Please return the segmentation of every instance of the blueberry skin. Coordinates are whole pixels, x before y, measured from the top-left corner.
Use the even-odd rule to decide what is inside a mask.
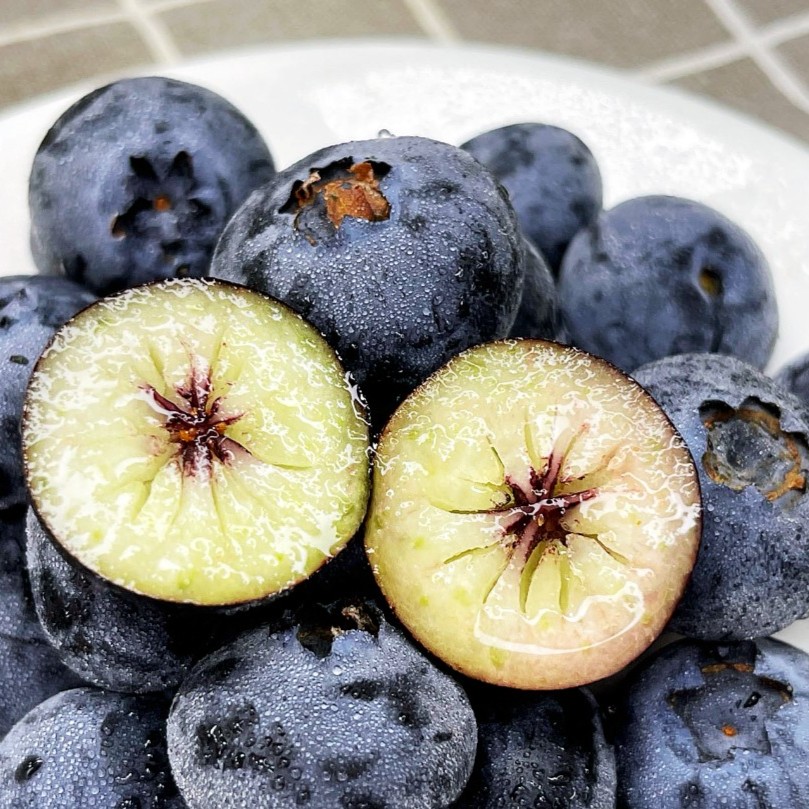
[[[809,407],[809,354],[805,354],[800,356],[779,370],[774,377],[775,381],[791,392],[796,396],[805,404]]]
[[[274,176],[271,154],[254,126],[225,99],[201,87],[161,77],[123,79],[89,93],[68,109],[47,133],[34,159],[29,186],[32,252],[40,273],[65,274],[101,295],[162,278],[206,275],[215,243],[231,215],[253,190]]]
[[[154,600],[132,594],[105,581],[75,561],[71,562],[55,546],[33,511],[29,509],[26,525],[27,559],[34,605],[46,637],[55,648],[63,662],[85,680],[100,687],[127,693],[148,693],[176,688],[198,658],[210,650],[216,621],[209,610]]]
[[[732,354],[761,369],[771,355],[778,329],[778,316],[772,279],[766,260],[750,237],[734,223],[705,205],[677,197],[651,196],[629,200],[601,214],[593,225],[575,236],[563,261],[558,285],[561,313],[575,345],[605,358],[627,372],[654,360],[677,353],[702,352]]]
[[[0,510],[25,503],[26,497],[22,466],[20,424],[26,387],[36,361],[55,331],[75,314],[96,299],[93,295],[68,279],[37,276],[10,276],[0,278]]]
[[[477,730],[471,707],[461,687],[437,669],[395,629],[365,604],[323,611],[284,629],[261,627],[247,633],[202,661],[179,689],[168,719],[168,738],[170,765],[189,809],[262,809],[307,806],[325,809],[415,809],[447,807],[459,795],[471,772],[475,754]]]
[[[465,152],[450,145],[419,137],[397,137],[341,144],[320,150],[278,174],[274,180],[249,198],[226,227],[213,258],[211,275],[244,284],[281,300],[312,322],[335,348],[369,402],[372,419],[378,427],[403,397],[453,355],[476,343],[508,336],[519,306],[524,280],[523,253],[516,217],[503,189],[487,169]],[[316,171],[321,177],[347,175],[351,166],[372,165],[379,193],[389,205],[388,217],[375,220],[346,215],[337,228],[318,203],[299,210],[295,202]]]
[[[614,809],[616,797],[616,770],[614,753],[605,739],[598,705],[588,691],[581,689],[544,693],[514,692],[503,689],[486,688],[471,694],[479,729],[478,752],[474,771],[460,800],[454,805],[455,809],[501,809],[506,806],[558,809]]]
[[[559,127],[537,123],[521,123],[506,126],[480,134],[460,146],[490,169],[507,190],[523,232],[538,247],[554,274],[558,273],[567,246],[578,231],[593,222],[602,207],[602,181],[599,169],[592,152],[576,135]]]
[[[809,496],[804,481],[809,478],[809,418],[803,404],[761,372],[735,358],[723,355],[693,354],[668,357],[640,368],[633,376],[657,400],[685,440],[698,470],[703,504],[701,545],[690,582],[669,627],[690,637],[711,640],[742,640],[770,635],[809,613]]]
[[[61,663],[60,659],[43,634],[33,606],[25,564],[24,533],[24,512],[20,509],[0,513],[0,695],[0,738],[30,710],[47,698],[63,690],[81,685],[82,681]]]
[[[515,322],[508,335],[513,338],[554,339],[560,335],[560,321],[555,282],[542,255],[532,243],[524,238],[523,243],[524,251],[525,277],[523,294]]]
[[[809,655],[776,640],[762,640],[723,645],[683,641],[663,649],[645,665],[634,672],[626,684],[626,698],[617,711],[616,756],[618,768],[619,805],[625,809],[707,809],[720,806],[735,809],[804,809],[809,806]]]
[[[0,805],[19,809],[186,809],[170,774],[165,743],[165,721],[167,705],[161,700],[130,696],[88,688],[79,688],[56,695],[32,710],[10,731],[0,744]]]

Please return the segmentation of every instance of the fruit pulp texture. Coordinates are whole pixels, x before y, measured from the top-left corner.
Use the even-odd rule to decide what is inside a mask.
[[[459,670],[485,680],[527,688],[564,687],[603,678],[631,660],[659,634],[681,594],[695,558],[699,535],[699,494],[693,462],[671,424],[641,388],[612,367],[582,352],[538,340],[491,344],[462,354],[427,382],[397,412],[380,441],[366,544],[378,581],[397,613],[424,644]]]
[[[102,576],[133,591],[163,599],[206,604],[239,603],[272,594],[304,578],[346,543],[362,521],[367,493],[367,428],[349,383],[330,348],[311,327],[281,304],[237,286],[188,279],[133,289],[86,310],[59,333],[36,369],[26,408],[24,443],[33,502],[49,531],[75,557]]]

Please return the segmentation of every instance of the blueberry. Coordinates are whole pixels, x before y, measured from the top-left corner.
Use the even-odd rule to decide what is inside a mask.
[[[26,386],[37,359],[56,329],[87,305],[94,300],[94,296],[70,280],[37,276],[10,276],[0,278],[0,510],[24,503],[26,499],[22,470],[20,423]]]
[[[540,250],[555,275],[558,271],[565,251],[570,241],[580,229],[592,223],[602,208],[602,180],[596,161],[590,150],[576,135],[559,127],[536,123],[520,123],[482,133],[461,146],[489,168],[506,188],[516,212],[522,230]]]
[[[101,294],[163,278],[206,275],[215,243],[230,216],[247,196],[275,174],[272,159],[262,138],[250,122],[225,99],[201,87],[161,77],[125,79],[95,90],[71,106],[48,131],[35,157],[30,179],[31,244],[36,264],[44,274],[64,274]]]
[[[708,640],[740,640],[771,635],[809,612],[809,494],[806,489],[809,472],[809,422],[806,409],[797,399],[753,367],[726,355],[692,354],[666,358],[640,368],[634,376],[661,405],[687,443],[697,465],[703,501],[703,525],[701,545],[692,578],[672,620],[671,628],[688,636]]]
[[[189,808],[246,809],[310,806],[322,809],[409,809],[447,806],[459,795],[472,769],[476,745],[476,724],[469,702],[460,687],[419,653],[369,603],[314,608],[285,626],[251,630],[202,661],[184,682],[173,703],[168,722],[169,757],[177,782]]]
[[[564,259],[559,280],[559,296],[563,319],[575,345],[605,358],[627,371],[668,355],[691,352],[713,352],[733,355],[762,368],[772,353],[778,325],[775,295],[771,275],[763,255],[748,235],[728,219],[705,205],[676,197],[650,196],[630,200],[600,215],[595,223],[575,236]]]
[[[250,286],[280,299],[312,322],[336,349],[369,401],[373,421],[380,425],[400,399],[448,359],[471,344],[506,336],[514,321],[524,285],[523,252],[514,211],[493,175],[463,150],[417,136],[351,142],[323,149],[285,170],[247,201],[226,227],[212,262],[212,275]]]
[[[129,696],[87,688],[79,688],[56,695],[32,710],[12,728],[0,744],[0,806],[19,809],[185,809],[171,776],[166,753],[165,734],[166,705],[163,701]]]
[[[21,509],[4,511],[0,516],[0,695],[0,738],[27,712],[45,699],[60,691],[80,685],[81,681],[63,665],[41,630],[31,598],[25,564],[24,535],[24,516]]]
[[[479,731],[477,760],[470,781],[455,809],[499,809],[503,807],[546,807],[550,809],[615,809],[616,775],[614,753],[605,740],[599,709],[589,692],[577,688],[559,692],[531,693],[488,688],[472,695]]]
[[[722,806],[755,809],[797,809],[808,806],[809,784],[809,655],[776,640],[763,640],[724,645],[683,641],[665,648],[630,676],[617,715],[616,754],[618,769],[619,805],[626,809],[705,809]]]
[[[217,622],[215,616],[203,609],[141,597],[110,584],[74,561],[70,562],[54,545],[33,512],[29,510],[26,528],[27,538],[27,556],[34,604],[45,634],[64,662],[85,680],[101,687],[128,693],[144,693],[176,688],[195,660],[212,647],[210,638]]]
[[[809,353],[798,357],[781,369],[774,377],[777,382],[797,396],[803,403],[809,406]]]
[[[523,294],[515,322],[510,331],[509,336],[539,339],[553,339],[559,337],[560,325],[555,284],[545,260],[532,243],[524,239],[525,280]]]

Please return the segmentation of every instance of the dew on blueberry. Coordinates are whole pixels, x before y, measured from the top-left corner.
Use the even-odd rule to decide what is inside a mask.
[[[82,685],[81,679],[63,665],[57,653],[50,644],[38,621],[31,595],[25,559],[24,509],[0,511],[0,694],[0,738],[26,713],[44,700],[62,690]]]
[[[809,612],[809,535],[804,528],[809,517],[809,494],[806,483],[809,475],[809,424],[804,406],[793,395],[753,367],[733,357],[716,354],[684,354],[658,360],[637,370],[634,376],[658,401],[681,433],[697,463],[704,506],[702,541],[694,572],[670,625],[672,629],[688,636],[708,640],[742,640],[766,636],[786,627]]]
[[[518,123],[485,132],[464,143],[462,147],[490,169],[507,190],[523,232],[539,250],[556,276],[568,245],[578,231],[591,224],[601,210],[602,200],[602,183],[599,169],[591,151],[576,135],[559,127],[537,123]]]
[[[228,224],[215,251],[211,275],[247,285],[278,298],[309,319],[335,348],[367,398],[373,423],[379,429],[397,403],[417,384],[456,353],[473,344],[507,335],[515,320],[524,284],[524,253],[514,211],[492,174],[462,149],[422,137],[396,137],[339,144],[314,153],[285,170],[245,202]]]
[[[91,688],[77,688],[57,694],[33,709],[14,726],[0,743],[0,805],[17,809],[65,809],[69,807],[160,809],[186,809],[170,773],[165,740],[165,720],[168,708],[164,700],[129,696]]]
[[[593,224],[576,234],[565,255],[558,280],[562,317],[573,344],[603,357],[628,372],[664,356],[692,352],[712,352],[732,355],[758,367],[764,367],[772,352],[777,334],[778,316],[772,277],[766,260],[749,235],[733,222],[706,205],[686,199],[660,195],[634,198],[600,214]]]
[[[69,279],[35,276],[9,276],[0,278],[0,511],[24,504],[26,500],[21,452],[20,423],[26,386],[37,359],[57,328],[94,300],[94,296]]]
[[[499,809],[504,806],[570,809],[615,809],[616,775],[614,754],[604,735],[598,704],[585,689],[539,693],[507,691],[485,686],[469,692],[479,725],[479,742],[475,768],[466,789],[453,809]]]
[[[80,99],[61,116],[46,135],[34,159],[29,186],[32,253],[41,273],[64,274],[102,295],[142,283],[172,277],[197,277],[206,275],[215,244],[229,217],[251,192],[274,176],[273,162],[266,145],[253,125],[225,99],[204,88],[167,78],[149,77],[119,80]]]
[[[672,809],[709,806],[754,806],[766,809],[803,806],[809,785],[809,719],[807,712],[809,689],[809,656],[779,641],[767,639],[725,644],[683,641],[664,648],[629,676],[614,720],[620,806],[630,809]]]
[[[214,804],[221,809],[249,809],[259,795],[274,795],[266,806],[371,807],[448,807],[460,793],[471,772],[478,738],[473,712],[461,687],[431,663],[370,603],[341,602],[322,606],[310,605],[283,625],[258,627],[201,661],[181,686],[168,719],[169,754],[173,771],[190,809],[203,809]]]

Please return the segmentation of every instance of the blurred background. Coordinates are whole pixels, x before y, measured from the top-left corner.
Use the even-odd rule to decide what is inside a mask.
[[[159,67],[243,46],[337,37],[408,37],[448,44],[470,41],[494,43],[553,52],[626,70],[644,82],[677,86],[715,98],[809,142],[809,0],[0,0],[0,109],[45,92],[96,76],[104,78],[147,67],[159,73]]]

